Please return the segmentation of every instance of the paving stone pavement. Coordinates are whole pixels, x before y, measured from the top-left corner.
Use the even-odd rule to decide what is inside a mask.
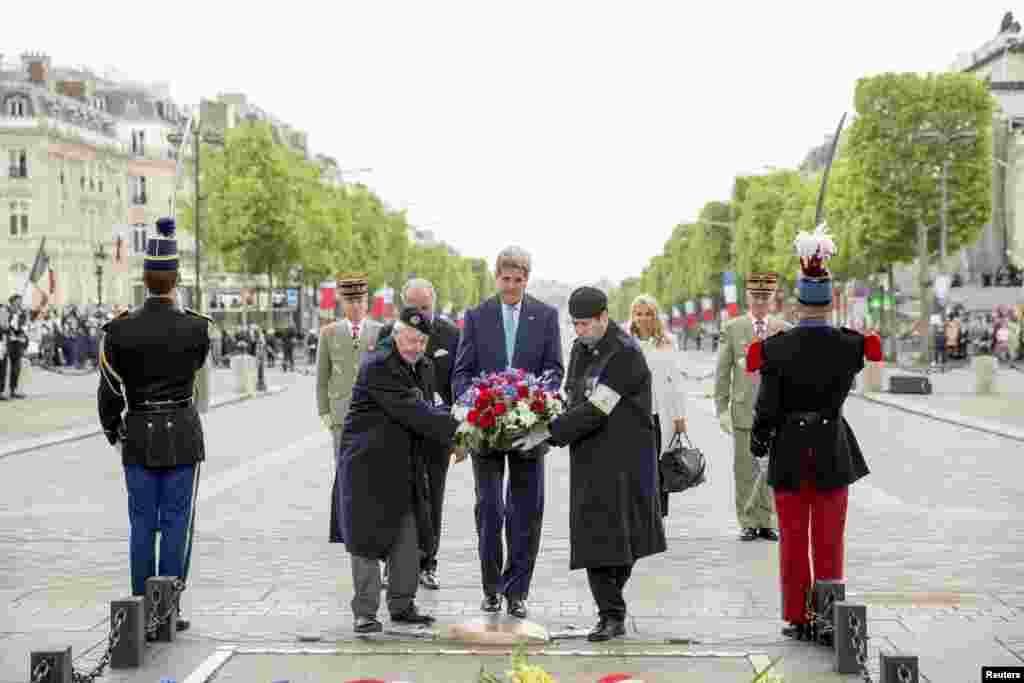
[[[879,650],[919,654],[925,681],[976,681],[982,665],[1024,663],[1024,538],[1015,522],[1024,503],[1018,442],[866,402],[850,401],[848,415],[873,472],[851,489],[847,555],[848,600],[869,605],[870,665],[876,669]],[[110,674],[106,680],[155,681],[166,675],[181,681],[224,644],[239,643],[255,647],[296,646],[298,636],[319,636],[324,647],[351,647],[351,574],[344,548],[326,543],[333,461],[328,436],[315,417],[313,378],[298,375],[289,391],[263,400],[222,407],[205,418],[209,455],[201,478],[193,575],[182,605],[195,626],[175,643],[150,646],[145,669]],[[0,459],[0,682],[26,680],[29,651],[50,644],[71,644],[82,668],[96,660],[108,623],[109,602],[127,593],[127,524],[123,476],[115,454],[99,436]],[[832,680],[830,654],[821,647],[784,642],[779,635],[778,550],[773,542],[738,543],[732,501],[731,448],[714,419],[705,383],[693,382],[688,412],[691,435],[709,458],[709,483],[672,499],[668,521],[669,552],[640,561],[627,590],[631,620],[625,648],[648,648],[670,637],[700,641],[677,647],[693,654],[726,649],[782,655],[786,681]],[[547,457],[546,508],[542,545],[530,599],[531,618],[555,631],[571,625],[587,629],[596,619],[584,572],[568,572],[568,453],[557,450]],[[444,624],[479,615],[479,572],[472,516],[472,473],[466,462],[451,469],[439,566],[440,592],[420,591],[418,602]],[[695,377],[713,366],[712,354],[687,359]],[[559,647],[586,649],[584,642],[572,639]]]

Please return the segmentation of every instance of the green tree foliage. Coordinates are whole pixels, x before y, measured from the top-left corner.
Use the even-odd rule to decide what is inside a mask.
[[[294,151],[275,143],[270,128],[264,124],[242,125],[228,131],[222,149],[203,149],[202,192],[209,199],[200,206],[204,219],[203,245],[218,256],[226,269],[268,276],[272,287],[297,266],[302,268],[304,284],[314,286],[344,271],[367,272],[371,292],[387,285],[399,290],[413,272],[432,281],[438,294],[438,305],[451,304],[456,311],[475,304],[495,286],[484,260],[459,257],[445,245],[414,245],[405,213],[390,210],[377,195],[363,185],[333,186],[322,182],[320,168]],[[186,200],[179,205],[179,219],[184,229],[192,230],[194,205]]]
[[[951,160],[948,184],[948,247],[951,252],[975,240],[991,213],[991,126],[993,102],[986,84],[970,74],[950,73],[926,75],[889,73],[858,80],[855,93],[856,119],[850,129],[847,153],[852,167],[847,170],[860,188],[854,193],[841,193],[841,201],[849,201],[862,212],[858,227],[857,244],[871,254],[867,260],[876,263],[908,262],[915,258],[918,220],[929,226],[929,251],[934,251],[938,246],[941,200],[939,180],[945,158]],[[916,133],[933,130],[946,137],[968,129],[977,131],[976,141],[964,144],[928,143],[913,139]],[[853,206],[838,209],[852,215]]]

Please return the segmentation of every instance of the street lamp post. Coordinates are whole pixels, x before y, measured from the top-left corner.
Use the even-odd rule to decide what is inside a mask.
[[[939,272],[945,278],[946,247],[948,228],[948,178],[951,161],[947,148],[958,143],[967,143],[975,141],[977,137],[977,131],[973,129],[963,129],[950,133],[932,129],[915,132],[911,137],[912,142],[919,143],[940,144],[944,151],[942,169],[940,179],[941,189],[939,262]],[[919,220],[918,246],[920,265],[920,286],[921,308],[919,319],[919,324],[924,342],[924,364],[927,365],[932,357],[932,336],[930,332],[931,303],[928,293],[928,258],[927,233],[924,219]]]
[[[95,273],[97,277],[97,303],[98,307],[101,307],[103,303],[102,296],[102,287],[103,265],[107,256],[105,252],[103,243],[99,242],[93,255],[96,263],[96,268]]]
[[[194,196],[193,211],[195,246],[195,268],[194,305],[197,311],[203,311],[203,303],[201,289],[201,268],[200,264],[201,250],[201,221],[200,200],[204,199],[200,194],[200,160],[202,143],[223,145],[224,141],[223,136],[217,133],[202,130],[201,124],[191,120],[191,130],[186,130],[182,133],[172,133],[168,135],[168,140],[171,144],[179,147],[185,144],[190,136],[193,153]]]

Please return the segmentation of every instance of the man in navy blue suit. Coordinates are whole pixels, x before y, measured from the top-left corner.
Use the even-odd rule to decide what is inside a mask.
[[[544,502],[544,455],[550,447],[542,445],[529,451],[485,451],[472,454],[476,492],[475,513],[484,597],[481,609],[486,612],[500,612],[504,595],[509,615],[525,619],[527,612],[526,601],[541,537]],[[498,255],[495,267],[498,295],[466,312],[453,375],[453,392],[456,397],[463,394],[480,374],[516,368],[539,376],[551,370],[560,384],[564,375],[563,356],[557,310],[525,293],[531,269],[530,254],[518,247],[508,247]],[[506,460],[509,473],[506,489],[504,478]],[[503,529],[508,558],[504,562]]]

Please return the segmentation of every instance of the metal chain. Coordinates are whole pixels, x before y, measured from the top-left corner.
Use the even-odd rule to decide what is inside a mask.
[[[126,611],[122,609],[116,612],[112,626],[108,638],[108,643],[106,648],[95,668],[89,673],[85,674],[73,671],[72,676],[73,683],[92,683],[95,679],[100,677],[110,661],[112,653],[119,643],[120,639],[120,631],[126,619]]]
[[[159,627],[167,622],[177,606],[181,594],[185,589],[185,585],[180,579],[176,579],[172,587],[172,594],[169,600],[167,609],[165,613],[161,615],[157,613],[157,607],[160,601],[161,594],[159,589],[154,590],[151,596],[152,615],[149,622],[146,627],[146,633],[150,635],[155,634]]]
[[[31,677],[32,683],[42,683],[49,677],[50,671],[50,662],[46,658],[40,661],[32,672]]]
[[[864,683],[872,683],[872,679],[867,667],[867,640],[870,638],[865,634],[863,638],[859,635],[860,627],[860,620],[852,611],[849,615],[849,626],[851,630],[851,644],[856,654],[856,659],[861,669],[861,676]]]

